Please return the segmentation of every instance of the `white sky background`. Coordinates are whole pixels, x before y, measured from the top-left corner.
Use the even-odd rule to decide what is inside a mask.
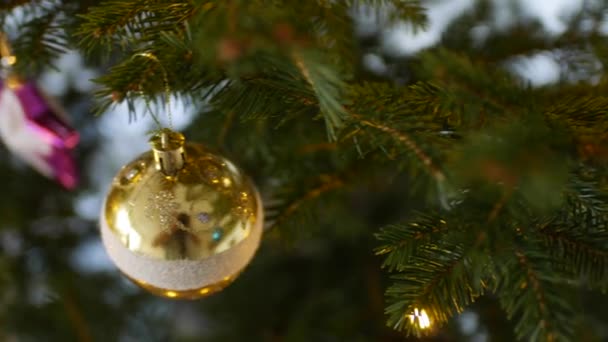
[[[121,166],[149,148],[146,133],[153,127],[153,121],[149,116],[141,117],[130,124],[127,105],[120,105],[112,108],[99,118],[98,130],[105,141],[101,143],[88,168],[88,175],[96,186],[87,193],[83,193],[74,205],[78,214],[89,219],[97,219],[99,214],[103,199],[113,176]],[[429,0],[422,3],[428,8],[429,23],[427,31],[414,33],[408,25],[399,25],[385,30],[382,44],[386,50],[395,55],[409,55],[430,47],[438,43],[449,22],[474,6],[475,0]],[[566,27],[564,19],[581,8],[583,0],[514,0],[524,11],[524,18],[538,19],[549,34],[560,34]],[[40,78],[41,86],[52,95],[61,95],[70,82],[79,90],[90,91],[94,86],[88,79],[96,76],[94,71],[83,67],[81,57],[76,54],[65,54],[57,64],[61,74],[52,70]],[[520,58],[511,69],[535,85],[548,84],[559,80],[559,66],[549,53]],[[76,251],[74,261],[80,270],[90,272],[114,269],[98,240],[82,246]],[[175,129],[179,129],[188,125],[193,117],[193,110],[179,100],[172,100],[172,110]],[[514,15],[511,9],[509,0],[495,0],[495,18],[490,24],[498,28],[506,26],[511,22]],[[382,71],[383,63],[379,56],[369,55],[363,59],[373,70]],[[482,38],[484,30],[480,28],[475,31]],[[166,119],[165,113],[158,113],[159,117]],[[369,23],[369,18],[363,20],[362,24]],[[141,105],[138,112],[144,112]],[[366,31],[362,25],[361,30]]]
[[[383,48],[391,54],[404,56],[414,54],[421,50],[436,45],[450,22],[475,6],[475,0],[437,0],[423,2],[427,6],[429,23],[427,31],[414,33],[410,25],[403,24],[387,29],[382,42]],[[582,8],[583,0],[494,0],[494,17],[491,23],[477,28],[472,33],[478,38],[483,38],[484,33],[488,32],[489,26],[500,29],[507,29],[517,15],[519,20],[534,19],[540,21],[548,34],[555,35],[562,34],[567,27],[566,21],[568,17]],[[549,54],[543,53],[537,55],[518,58],[512,65],[512,70],[533,85],[538,86],[553,83],[559,79],[560,71],[558,63]],[[366,61],[373,70],[382,71],[381,63],[375,56],[366,56]],[[522,9],[523,13],[514,13],[513,4]]]
[[[406,55],[415,53],[422,49],[431,47],[440,41],[441,35],[450,22],[475,5],[475,0],[428,0],[423,2],[427,9],[429,23],[427,31],[414,33],[409,25],[403,24],[386,30],[386,35],[383,43],[385,49],[397,55]],[[499,28],[505,28],[511,23],[516,15],[521,19],[537,19],[542,23],[546,31],[551,34],[560,34],[568,27],[563,19],[580,10],[583,4],[583,0],[494,0],[494,16],[492,25]],[[515,14],[513,10],[513,3],[521,8],[524,12]]]

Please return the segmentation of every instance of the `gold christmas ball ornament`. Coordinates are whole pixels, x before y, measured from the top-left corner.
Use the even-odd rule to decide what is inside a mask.
[[[202,144],[186,143],[182,134],[165,129],[151,139],[152,151],[144,153],[122,168],[114,179],[101,213],[101,235],[109,256],[121,271],[139,286],[155,294],[171,298],[199,298],[221,290],[233,281],[251,260],[260,242],[263,223],[263,208],[258,192],[246,176],[230,161],[209,151]]]

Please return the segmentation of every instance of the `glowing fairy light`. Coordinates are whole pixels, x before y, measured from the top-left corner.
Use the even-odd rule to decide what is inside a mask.
[[[413,324],[417,324],[421,329],[425,329],[430,328],[431,324],[430,320],[428,315],[424,309],[420,310],[417,308],[415,308],[413,314],[409,315],[410,322]]]

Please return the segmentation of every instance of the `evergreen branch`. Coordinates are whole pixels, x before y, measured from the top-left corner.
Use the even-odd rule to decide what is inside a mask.
[[[487,64],[480,60],[474,60],[458,52],[442,48],[422,53],[419,57],[423,64],[414,71],[421,80],[431,80],[447,94],[450,108],[459,107],[458,111],[463,114],[451,122],[457,122],[459,127],[479,130],[488,120],[488,115],[494,115],[498,117],[515,116],[534,104],[515,78],[499,68],[492,64]]]
[[[437,167],[433,161],[416,143],[410,136],[393,128],[386,126],[382,124],[365,119],[363,119],[360,115],[351,113],[351,117],[358,119],[361,124],[377,129],[388,134],[408,147],[427,169],[431,175],[438,183],[442,183],[447,179],[439,167]]]
[[[446,196],[446,176],[435,160],[443,160],[443,155],[447,155],[454,147],[458,134],[452,131],[452,127],[447,125],[453,118],[454,111],[445,106],[450,102],[443,90],[428,82],[421,82],[405,87],[401,87],[379,82],[365,82],[349,86],[350,105],[346,107],[352,118],[349,132],[345,130],[340,140],[344,143],[354,144],[360,156],[370,153],[384,159],[388,158],[397,162],[400,168],[408,170],[403,172],[409,174],[421,187],[429,185],[431,179],[438,191],[438,199],[445,208],[450,208]]]
[[[559,99],[557,102],[553,100],[545,111],[546,117],[557,124],[565,126],[573,130],[577,130],[584,129],[602,134],[608,131],[608,124],[605,118],[608,110],[608,97],[595,95],[582,97],[578,95]]]
[[[300,89],[296,89],[292,87],[281,86],[281,82],[271,77],[264,79],[258,79],[258,78],[233,81],[219,91],[212,99],[210,103],[224,111],[238,113],[239,118],[247,120],[255,119],[278,118],[280,123],[286,122],[290,119],[304,115],[313,115],[319,111],[314,104],[313,94],[302,94]]]
[[[137,94],[152,94],[156,92],[162,92],[164,89],[163,84],[164,80],[161,73],[158,71],[160,67],[159,64],[149,60],[131,58],[120,63],[112,67],[107,75],[102,76],[95,80],[97,82],[106,86],[96,92],[96,96],[105,100],[97,108],[98,113],[102,112],[106,108],[114,102],[120,102],[127,98],[128,95]],[[116,74],[121,74],[120,79],[112,76]],[[126,99],[130,101],[133,99]]]
[[[524,245],[525,249],[517,248],[513,255],[501,269],[501,280],[497,291],[502,305],[510,319],[516,319],[516,333],[519,338],[534,341],[554,341],[571,340],[573,331],[573,318],[575,313],[572,307],[572,303],[568,301],[568,292],[564,286],[566,285],[552,267],[552,261],[547,255],[543,254],[544,249],[541,245],[529,241]]]
[[[276,227],[283,225],[287,220],[297,212],[300,207],[306,203],[314,200],[325,193],[335,190],[344,186],[344,183],[342,179],[336,176],[321,176],[322,181],[318,186],[311,189],[300,196],[288,202],[285,202],[278,206],[270,206],[266,208],[266,211],[271,214],[267,217],[268,226],[266,231],[269,231]]]
[[[54,7],[42,7],[36,10],[37,14],[27,22],[18,28],[20,37],[13,45],[15,55],[19,57],[16,66],[21,73],[26,75],[39,72],[45,67],[50,66],[52,61],[67,50],[68,46],[66,34],[60,21],[60,12]]]
[[[606,243],[608,239],[608,199],[605,191],[600,190],[597,182],[593,181],[594,172],[580,170],[572,175],[569,186],[562,195],[565,199],[563,207],[552,217],[546,222],[539,224],[537,230],[547,249],[558,263],[562,270],[587,283],[590,287],[604,289],[608,286],[608,250]]]
[[[578,226],[585,231],[608,231],[608,193],[602,189],[597,179],[597,172],[590,170],[578,170],[578,172],[572,175],[569,186],[564,193],[565,201],[565,205],[556,218],[560,222],[567,223],[571,223]],[[582,173],[588,173],[583,177]]]
[[[362,82],[349,85],[348,93],[352,103],[349,107],[350,111],[362,114],[367,114],[385,118],[405,120],[411,119],[412,121],[428,123],[435,121],[439,118],[445,121],[451,121],[450,116],[454,111],[445,105],[449,102],[448,95],[436,85],[428,82],[419,82],[403,87],[384,82]],[[426,125],[417,125],[419,129],[426,128]]]
[[[424,328],[410,323],[410,315],[417,309],[424,309],[428,314],[431,325],[437,326],[447,322],[450,317],[460,312],[482,294],[487,285],[483,279],[477,278],[478,272],[470,268],[486,264],[487,260],[472,260],[466,251],[464,245],[451,243],[444,239],[436,244],[428,244],[418,248],[415,255],[409,259],[400,273],[392,277],[395,281],[386,291],[387,300],[389,304],[385,311],[389,315],[388,325],[396,329],[419,335],[424,333]],[[478,258],[485,259],[480,254]]]
[[[608,196],[594,179],[597,176],[593,170],[578,169],[571,177],[569,186],[564,192],[565,203],[560,211],[546,222],[539,225],[537,230],[549,250],[556,260],[560,260],[564,270],[587,282],[589,286],[605,289],[608,284],[608,250],[606,243],[608,239]]]
[[[70,294],[66,292],[63,295],[63,304],[69,320],[75,331],[78,341],[83,342],[92,342],[93,340],[90,330],[86,321],[79,307]]]
[[[80,16],[84,20],[76,34],[81,38],[80,44],[85,50],[92,51],[99,47],[104,47],[105,52],[109,53],[115,46],[115,42],[119,41],[123,48],[146,48],[160,37],[161,32],[171,32],[183,30],[183,23],[193,16],[196,10],[193,3],[189,1],[173,1],[170,5],[161,0],[143,0],[125,1],[115,0],[113,1],[106,1],[99,5],[90,9],[87,14]]]
[[[547,309],[548,311],[544,290],[541,286],[540,280],[536,270],[531,267],[527,258],[521,251],[516,251],[515,253],[519,263],[526,273],[527,282],[521,286],[532,289],[533,294],[538,304],[539,313],[542,318],[548,315]],[[544,319],[539,322],[542,328],[547,331],[546,335],[548,340],[554,340],[552,329],[554,328],[550,325],[551,322]]]
[[[404,87],[400,87],[383,82],[363,82],[349,85],[348,92],[350,104],[346,107],[351,116],[356,115],[358,120],[364,118],[375,123],[381,123],[385,126],[401,131],[414,131],[418,134],[426,134],[427,141],[440,141],[443,131],[452,131],[455,127],[452,122],[456,123],[461,120],[458,115],[449,105],[450,101],[449,95],[434,84],[427,82],[420,82]],[[451,142],[444,147],[450,147]]]
[[[608,158],[605,148],[608,130],[608,126],[605,116],[608,109],[608,97],[602,96],[602,94],[582,94],[562,96],[560,99],[553,99],[554,96],[550,96],[551,101],[544,112],[545,118],[552,126],[563,129],[573,137],[573,144],[577,145],[579,157],[584,160],[594,164],[601,164],[606,162]]]
[[[224,146],[226,139],[227,136],[234,122],[235,115],[236,115],[234,111],[229,111],[226,115],[224,122],[224,124],[222,125],[217,137],[217,142],[218,146]]]
[[[133,98],[142,96],[148,99],[152,99],[159,93],[166,94],[167,90],[187,96],[192,100],[196,100],[206,103],[209,95],[216,95],[216,90],[221,89],[226,85],[225,76],[220,72],[208,72],[193,62],[191,42],[187,34],[163,31],[159,33],[158,43],[153,48],[133,51],[129,58],[111,67],[107,74],[94,80],[104,86],[95,94],[100,98],[104,98],[104,102],[98,110],[129,97]],[[135,57],[139,56],[152,56],[147,60]]]
[[[426,9],[421,4],[420,0],[342,0],[337,3],[343,2],[347,6],[352,7],[356,6],[358,7],[365,6],[374,9],[379,13],[375,15],[380,16],[383,14],[387,15],[389,20],[393,21],[398,20],[405,20],[416,28],[424,28],[427,22]]]
[[[343,127],[344,120],[348,117],[348,113],[344,109],[340,96],[341,89],[345,88],[345,85],[334,69],[315,60],[314,52],[308,51],[303,51],[293,50],[292,55],[295,64],[306,81],[310,85],[314,92],[318,101],[321,112],[324,116],[329,139],[336,140],[336,131]]]
[[[574,227],[567,228],[554,225],[548,225],[539,229],[539,232],[544,241],[546,248],[551,254],[555,260],[559,260],[558,266],[562,265],[563,271],[572,274],[577,278],[587,283],[591,287],[605,290],[608,285],[608,249],[605,242],[608,241],[608,232],[600,233],[585,233],[577,232]]]
[[[499,199],[494,205],[488,216],[487,221],[489,223],[493,221],[498,217],[513,194],[513,188],[507,188],[507,189],[503,191],[502,195]]]
[[[382,266],[387,267],[389,271],[402,271],[408,264],[409,260],[421,246],[431,243],[436,240],[441,238],[450,228],[445,220],[436,216],[427,215],[420,213],[408,223],[404,224],[390,225],[381,229],[375,236],[382,243],[375,251],[376,255],[384,255],[385,259]]]

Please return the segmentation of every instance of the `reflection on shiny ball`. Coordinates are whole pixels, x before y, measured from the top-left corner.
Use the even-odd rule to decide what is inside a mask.
[[[123,168],[117,175],[107,196],[101,217],[101,226],[104,243],[111,258],[124,273],[137,284],[153,293],[172,298],[196,298],[216,292],[227,286],[250,261],[259,243],[262,227],[262,208],[256,188],[230,161],[216,154],[210,153],[200,144],[185,144],[183,150],[184,165],[172,176],[160,171],[153,152],[144,153]]]

